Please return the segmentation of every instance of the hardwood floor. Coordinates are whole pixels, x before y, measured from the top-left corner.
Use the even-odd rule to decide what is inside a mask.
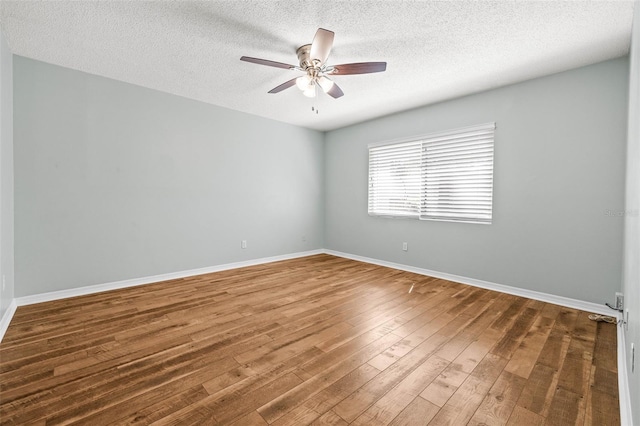
[[[586,312],[327,255],[316,256],[221,272],[18,308],[0,347],[0,424],[118,424],[349,425],[499,425],[619,425],[616,355],[616,325],[590,321]]]

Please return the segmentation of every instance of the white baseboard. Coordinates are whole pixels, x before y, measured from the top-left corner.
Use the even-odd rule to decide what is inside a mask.
[[[624,328],[624,324],[620,322],[617,328],[617,356],[618,382],[620,409],[620,425],[633,425],[632,414],[631,398],[629,390],[629,385],[626,360],[626,340]]]
[[[4,314],[0,320],[0,342],[1,342],[7,330],[15,312],[17,307],[15,299],[12,299],[7,309]]]
[[[20,297],[14,299],[17,306],[21,306],[50,301],[102,292],[175,279],[183,278],[210,273],[256,265],[309,256],[323,253],[322,249],[307,251],[256,259],[182,271],[113,282],[44,293]]]
[[[613,316],[616,316],[614,311],[604,305],[584,301],[525,289],[490,282],[462,276],[410,266],[402,264],[391,262],[325,249],[324,253],[364,262],[429,276],[478,287],[528,298],[554,304],[590,312]]]

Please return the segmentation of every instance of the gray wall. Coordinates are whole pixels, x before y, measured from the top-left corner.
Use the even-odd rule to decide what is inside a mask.
[[[14,56],[15,248],[16,297],[121,280],[322,248],[323,134],[309,130],[25,58]],[[242,239],[249,241],[247,250],[239,248]]]
[[[628,59],[614,60],[413,110],[329,132],[325,143],[325,247],[334,250],[592,302],[612,301],[621,284],[622,228],[627,106]],[[367,144],[489,122],[496,121],[493,224],[485,225],[371,217],[367,216]],[[401,250],[403,241],[408,242],[408,253]]]
[[[636,3],[634,13],[633,29],[630,54],[629,107],[626,188],[626,200],[624,261],[623,292],[625,296],[625,308],[629,311],[628,324],[625,337],[626,348],[627,372],[629,379],[630,401],[640,401],[640,347],[640,282],[640,3]],[[634,424],[640,424],[640,405],[632,404]],[[636,351],[635,358],[635,369],[632,374],[631,356],[631,343],[635,344]]]
[[[2,33],[0,30],[0,319],[4,315],[14,296],[14,238],[13,195],[14,191],[13,168],[13,57]],[[4,279],[4,290],[2,283]]]
[[[622,58],[390,116],[327,133],[323,134],[20,57],[14,57],[15,74],[16,266],[16,296],[20,296],[314,249],[320,247],[598,303],[611,300],[621,281],[624,168],[628,60]],[[489,121],[497,121],[493,225],[483,225],[374,218],[366,215],[367,144]],[[240,250],[240,239],[248,239],[249,249]],[[401,242],[409,242],[409,252],[401,251]]]

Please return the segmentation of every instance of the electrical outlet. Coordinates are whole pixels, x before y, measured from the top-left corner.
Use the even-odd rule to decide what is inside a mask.
[[[622,311],[624,307],[624,297],[623,293],[617,292],[615,294],[616,299],[615,300],[615,308],[620,311]]]
[[[402,250],[404,251],[408,251],[408,244],[407,242],[403,242],[402,246]]]
[[[246,249],[247,247],[247,240],[242,240],[241,243],[241,247],[242,249]]]

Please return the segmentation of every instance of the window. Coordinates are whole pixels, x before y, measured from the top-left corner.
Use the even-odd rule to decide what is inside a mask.
[[[492,214],[493,160],[495,122],[482,125],[434,134],[405,141],[369,145],[369,193],[368,210],[370,215],[413,218],[427,220],[462,221],[480,223],[491,223]]]

